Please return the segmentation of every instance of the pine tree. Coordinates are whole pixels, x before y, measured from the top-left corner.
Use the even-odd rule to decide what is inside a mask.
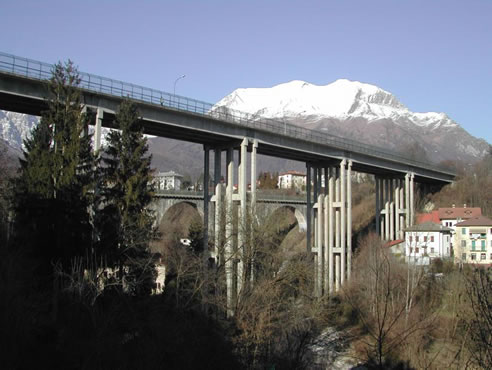
[[[135,104],[125,100],[120,106],[115,122],[117,130],[113,130],[108,134],[106,147],[103,156],[104,186],[102,190],[105,207],[101,212],[112,222],[106,222],[101,231],[101,247],[108,251],[114,267],[119,268],[121,283],[125,283],[131,294],[140,295],[149,294],[155,282],[156,272],[149,245],[155,234],[153,225],[154,219],[153,214],[148,207],[152,199],[153,190],[152,185],[151,156],[147,155],[148,149],[147,141],[143,133],[142,123],[138,116],[137,108]]]
[[[30,138],[24,141],[24,157],[20,162],[20,174],[15,183],[14,196],[14,203],[16,214],[16,232],[18,243],[26,247],[30,255],[38,261],[45,273],[49,274],[53,264],[60,262],[67,268],[75,256],[85,256],[91,241],[91,231],[88,208],[90,200],[90,189],[93,173],[93,162],[90,136],[87,134],[88,120],[82,109],[80,93],[77,88],[80,82],[77,71],[72,62],[64,64],[59,63],[54,67],[49,85],[50,98],[47,102],[48,108],[42,115],[40,122],[33,130]]]

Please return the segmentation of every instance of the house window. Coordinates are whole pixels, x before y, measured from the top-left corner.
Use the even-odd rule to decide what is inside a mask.
[[[434,247],[431,247],[431,253],[435,253],[435,251]]]
[[[487,241],[483,240],[481,242],[481,247],[482,251],[485,251],[486,246],[486,242]]]
[[[419,237],[417,234],[416,238],[416,242],[419,242]]]
[[[427,242],[427,236],[424,236],[424,242]]]
[[[466,260],[466,253],[463,253],[462,256],[462,260]]]
[[[413,248],[411,246],[410,248],[409,251],[410,249],[410,254],[414,253],[413,252]]]
[[[492,260],[492,252],[490,255],[490,259]]]
[[[461,245],[462,247],[466,247],[466,240],[462,240],[461,243]]]
[[[434,242],[434,236],[431,236],[430,239],[431,242]]]
[[[472,261],[476,260],[476,254],[475,253],[471,253],[471,260],[474,260]]]
[[[409,242],[412,242],[413,238],[410,234],[409,238]]]
[[[417,246],[415,249],[415,253],[419,253],[419,249]]]
[[[486,258],[486,253],[481,253],[480,258],[481,260],[485,260]]]
[[[466,228],[462,228],[462,235],[466,235]]]
[[[472,250],[475,250],[475,245],[476,247],[475,243],[476,245],[475,240],[472,240]]]

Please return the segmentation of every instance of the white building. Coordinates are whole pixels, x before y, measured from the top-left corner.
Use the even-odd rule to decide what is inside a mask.
[[[470,263],[484,265],[492,265],[492,220],[483,216],[479,216],[456,224],[455,244],[457,248],[457,252],[455,258],[455,262],[462,263]]]
[[[405,232],[405,256],[407,261],[418,264],[430,264],[433,258],[450,258],[452,254],[451,242],[452,238],[452,229],[432,222],[426,222],[424,223],[415,225],[404,230]]]
[[[177,190],[181,189],[181,185],[183,176],[173,171],[167,172],[160,172],[155,176],[154,181],[157,190]]]
[[[303,189],[306,185],[306,174],[296,171],[287,171],[279,174],[277,186],[280,189],[294,189],[298,191],[304,190]]]

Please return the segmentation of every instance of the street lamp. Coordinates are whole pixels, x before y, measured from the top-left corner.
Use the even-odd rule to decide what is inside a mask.
[[[176,85],[179,80],[184,78],[187,76],[184,74],[180,76],[175,80],[174,84],[173,95],[174,99],[176,99],[176,95],[175,93],[176,89]]]

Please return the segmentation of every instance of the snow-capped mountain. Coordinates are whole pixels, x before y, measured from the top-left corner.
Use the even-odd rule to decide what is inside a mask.
[[[340,79],[328,85],[320,86],[297,80],[267,88],[239,88],[219,101],[215,106],[237,110],[259,116],[290,122],[294,124],[367,143],[404,152],[417,152],[418,156],[436,161],[451,160],[475,161],[487,153],[488,145],[485,140],[474,138],[443,112],[413,113],[392,94],[374,85],[344,79]]]
[[[28,137],[32,129],[39,121],[38,117],[17,113],[0,110],[0,138],[4,140],[12,147],[16,149],[21,149],[22,147],[23,140]]]

